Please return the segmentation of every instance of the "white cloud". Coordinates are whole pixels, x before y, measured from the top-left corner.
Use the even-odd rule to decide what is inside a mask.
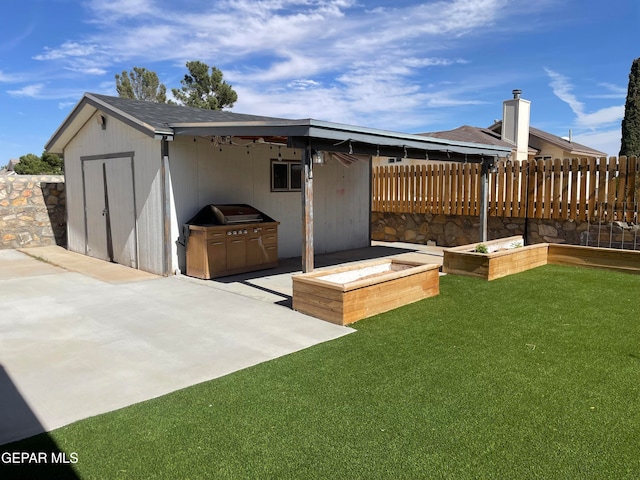
[[[4,73],[1,69],[0,72],[0,83],[11,83],[15,82],[20,81],[20,79],[17,75]]]
[[[572,93],[573,85],[570,83],[568,78],[545,67],[546,74],[551,78],[550,86],[552,87],[554,94],[564,102],[568,104],[574,113],[579,117],[584,114],[584,104],[578,100],[576,96]]]
[[[320,83],[313,80],[305,79],[298,79],[289,83],[287,86],[288,87],[295,90],[307,90],[310,88],[319,87]]]
[[[621,128],[595,132],[590,132],[574,135],[573,140],[581,144],[589,146],[603,152],[607,153],[608,156],[617,156],[619,153],[621,145]]]
[[[33,58],[36,60],[56,60],[71,57],[84,57],[94,55],[99,49],[94,45],[86,43],[74,42],[69,41],[64,43],[58,48],[52,49],[45,46],[45,53],[37,55]]]
[[[579,100],[573,93],[573,85],[567,77],[552,70],[545,68],[547,74],[551,80],[550,85],[555,95],[564,102],[567,103],[576,116],[576,123],[580,126],[593,129],[619,121],[624,117],[624,105],[619,105],[602,108],[594,112],[587,113],[585,109],[585,104]]]
[[[103,68],[95,67],[83,68],[73,67],[69,67],[68,70],[69,70],[82,73],[86,75],[103,75],[107,73],[107,72],[108,71]]]
[[[593,94],[585,96],[588,98],[611,99],[626,99],[627,92],[627,88],[608,83],[601,83],[597,86],[603,87],[611,93],[599,94]]]
[[[144,15],[149,15],[159,10],[154,4],[153,0],[92,0],[86,5],[94,11],[97,17],[96,20],[106,22],[118,20],[124,17],[136,17]]]
[[[76,102],[59,102],[58,104],[58,108],[61,110],[66,110],[75,105],[76,105]]]
[[[592,113],[584,113],[578,117],[577,121],[579,125],[589,128],[597,128],[598,126],[610,124],[616,122],[620,122],[624,116],[625,109],[623,104],[618,106],[615,106],[603,108]]]
[[[21,89],[15,90],[11,90],[7,91],[8,94],[15,97],[30,97],[34,98],[38,97],[45,85],[39,82],[38,84],[34,84],[22,87]]]
[[[199,11],[192,9],[178,15],[161,15],[169,3],[147,0],[91,0],[89,4],[90,20],[101,24],[88,38],[67,41],[55,48],[48,48],[35,58],[39,60],[65,60],[72,69],[77,58],[92,56],[101,63],[95,67],[105,70],[115,62],[148,58],[151,51],[155,59],[181,62],[195,58],[221,65],[235,65],[244,58],[267,60],[270,64],[261,73],[264,81],[289,80],[323,71],[341,71],[363,58],[378,58],[383,51],[387,57],[414,59],[403,66],[409,69],[418,69],[430,66],[445,66],[465,61],[431,57],[425,52],[438,46],[428,39],[444,39],[486,29],[503,15],[507,0],[441,0],[427,4],[383,9],[374,15],[355,0],[230,0],[211,4]]]
[[[447,85],[437,75],[437,69],[459,68],[470,62],[449,50],[462,36],[483,35],[491,28],[509,29],[516,23],[503,19],[546,4],[547,0],[516,6],[508,0],[435,0],[428,3],[398,3],[372,10],[359,0],[226,0],[214,2],[191,2],[178,14],[166,14],[174,5],[167,0],[86,0],[90,17],[83,20],[94,25],[83,37],[71,38],[57,46],[46,48],[35,59],[52,63],[56,70],[81,74],[82,78],[113,73],[114,68],[131,68],[135,65],[151,68],[163,62],[183,67],[186,60],[199,59],[222,69],[240,97],[234,109],[267,115],[293,117],[308,116],[346,123],[401,126],[424,125],[444,115],[434,110],[486,103],[477,99],[479,88],[495,87],[495,78],[476,76],[475,81],[468,75],[458,82]],[[177,85],[180,79],[173,66],[159,73],[168,86]]]

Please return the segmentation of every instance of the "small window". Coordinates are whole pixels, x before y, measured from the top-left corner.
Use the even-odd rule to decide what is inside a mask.
[[[302,167],[299,161],[288,161],[272,160],[271,165],[271,191],[300,191],[302,182],[301,177]]]

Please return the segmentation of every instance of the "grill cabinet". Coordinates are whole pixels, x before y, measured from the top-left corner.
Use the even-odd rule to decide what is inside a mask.
[[[208,205],[202,208],[199,213],[187,222],[188,232],[186,251],[187,275],[203,279],[207,279],[277,267],[278,263],[278,222],[249,205],[241,204],[237,205]]]

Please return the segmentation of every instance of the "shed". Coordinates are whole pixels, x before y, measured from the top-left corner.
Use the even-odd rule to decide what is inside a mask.
[[[185,269],[185,223],[206,204],[247,203],[280,222],[278,245],[280,258],[302,256],[302,271],[312,270],[314,253],[327,253],[370,245],[371,156],[382,155],[480,162],[489,163],[509,150],[499,146],[466,143],[308,119],[294,120],[208,110],[86,93],[46,144],[45,150],[64,156],[67,203],[68,250],[165,276]]]

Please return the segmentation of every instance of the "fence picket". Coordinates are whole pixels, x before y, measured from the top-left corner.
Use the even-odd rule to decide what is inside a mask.
[[[457,174],[458,182],[457,196],[456,203],[456,215],[462,215],[463,211],[464,197],[466,193],[464,189],[464,170],[465,164],[458,164],[458,170]]]
[[[636,204],[636,196],[640,183],[637,177],[638,172],[636,165],[639,158],[631,157],[628,160],[628,165],[627,182],[628,186],[627,193],[627,197],[626,201],[628,206],[627,210],[626,221],[629,222],[634,221],[634,216]]]
[[[570,160],[565,158],[562,162],[562,183],[560,211],[559,218],[565,219],[565,220],[569,218],[569,189],[570,167]]]
[[[463,204],[462,215],[470,215],[470,191],[471,169],[470,171],[471,164],[463,164]]]
[[[578,179],[580,164],[579,166],[579,161],[576,157],[570,160],[570,193],[569,208],[567,209],[568,219],[577,219],[579,214],[578,195],[578,191],[579,179]]]
[[[520,217],[521,192],[520,190],[521,162],[514,162],[513,167],[513,185],[511,198],[512,206],[511,212],[511,216],[516,217]]]
[[[456,198],[458,190],[458,177],[457,173],[458,173],[459,164],[452,164],[451,166],[450,181],[451,179],[450,198],[450,208],[449,212],[453,215],[455,215],[457,206],[456,207],[456,202],[457,198]]]
[[[607,221],[612,221],[616,220],[615,215],[616,186],[616,179],[615,175],[617,167],[617,157],[610,157],[607,166],[607,198],[606,202],[607,206],[607,215],[606,217]]]
[[[627,162],[627,157],[622,156],[619,158],[618,175],[618,183],[616,199],[616,218],[620,221],[625,221],[626,216],[627,182],[628,169]]]
[[[552,212],[551,217],[554,219],[559,219],[561,216],[560,212],[561,192],[561,188],[562,174],[561,169],[562,161],[557,157],[553,162],[552,166],[553,184],[553,203],[551,204]]]
[[[636,157],[613,157],[597,159],[577,159],[499,162],[497,166],[497,172],[489,175],[489,212],[491,216],[549,219],[638,221],[637,217],[640,183],[640,159]],[[406,213],[419,213],[479,216],[480,198],[481,165],[477,163],[461,164],[430,164],[404,166],[396,165],[375,167],[371,173],[372,211]]]
[[[608,167],[606,159],[600,157],[598,167],[598,192],[597,197],[598,199],[597,216],[600,221],[604,221],[606,214],[606,202],[607,198],[606,193],[606,185],[607,167]]]

